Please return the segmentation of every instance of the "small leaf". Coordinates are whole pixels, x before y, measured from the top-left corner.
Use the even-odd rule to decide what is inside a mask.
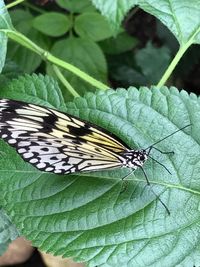
[[[61,40],[55,43],[55,44],[52,48],[52,54],[74,65],[92,76],[97,79],[103,82],[106,82],[107,68],[106,61],[104,55],[99,46],[95,43],[93,41],[81,38],[76,38],[72,37],[65,40]],[[76,90],[81,94],[89,90],[94,90],[94,87],[90,86],[88,83],[84,82],[67,71],[63,71],[64,75]],[[50,71],[49,67],[47,71]]]
[[[50,12],[46,13],[36,17],[33,21],[33,27],[39,31],[45,34],[53,37],[57,37],[67,33],[71,26],[71,23],[68,17],[68,16],[62,14],[57,12]]]
[[[84,38],[88,38],[94,41],[98,41],[103,40],[112,36],[112,31],[111,33],[110,27],[108,23],[104,17],[96,12],[92,12],[94,13],[84,13],[76,17],[75,22],[75,30],[77,34]]]
[[[92,5],[90,0],[60,0],[56,0],[56,3],[61,7],[68,10],[73,13],[80,13],[87,12],[91,12],[95,11],[95,7]]]
[[[129,183],[124,193],[120,193],[123,185],[120,178],[129,172],[125,169],[76,175],[61,176],[40,172],[21,159],[11,147],[1,141],[0,148],[6,155],[0,159],[0,176],[1,204],[13,223],[15,223],[22,234],[32,241],[33,245],[49,253],[75,258],[76,261],[88,262],[90,267],[99,266],[105,267],[138,266],[165,266],[169,267],[195,265],[199,258],[198,250],[200,237],[199,214],[200,192],[200,181],[199,177],[200,163],[199,156],[200,150],[199,121],[200,105],[199,98],[193,94],[189,95],[184,91],[179,92],[176,88],[147,88],[143,87],[138,90],[136,88],[101,91],[95,93],[87,93],[83,98],[76,98],[73,102],[66,104],[66,111],[105,128],[120,138],[133,149],[146,147],[190,123],[193,125],[177,133],[155,146],[164,151],[175,151],[173,156],[162,154],[155,150],[150,154],[171,171],[171,175],[157,163],[149,159],[144,167],[153,189],[167,205],[171,213],[167,216],[166,211],[147,185],[141,170],[137,170],[129,179]],[[40,87],[37,78],[34,74],[31,86],[27,87],[26,78],[20,78],[20,85],[16,80],[1,93],[7,95],[10,90],[14,91],[16,82],[17,98],[23,100],[25,87],[31,102],[40,103],[40,98],[34,97],[41,94],[32,89],[34,84],[38,91]],[[44,91],[45,83],[43,77],[42,86]],[[46,105],[45,101],[44,94],[41,101]],[[32,78],[28,76],[29,83]]]
[[[141,49],[137,52],[135,56],[137,65],[141,68],[141,70],[145,77],[149,85],[150,84],[156,84],[162,76],[165,70],[169,64],[171,58],[169,49],[166,47],[157,48],[155,47],[149,42],[145,48]]]

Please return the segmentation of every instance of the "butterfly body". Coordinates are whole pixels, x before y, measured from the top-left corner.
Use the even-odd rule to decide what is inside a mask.
[[[149,156],[145,150],[132,150],[117,137],[102,128],[79,119],[71,115],[52,109],[19,101],[4,99],[0,99],[0,137],[4,139],[7,143],[14,147],[19,154],[23,159],[42,171],[51,172],[59,174],[68,174],[76,172],[95,171],[124,167],[128,167],[134,170],[142,166]]]

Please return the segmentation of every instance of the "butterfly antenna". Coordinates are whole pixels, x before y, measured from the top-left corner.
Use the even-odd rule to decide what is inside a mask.
[[[193,124],[189,124],[185,126],[170,134],[166,136],[160,140],[154,143],[145,149],[146,150],[150,149],[151,151],[151,148],[154,148],[152,147],[164,140],[175,134],[180,131],[181,131],[186,128],[192,125]]]

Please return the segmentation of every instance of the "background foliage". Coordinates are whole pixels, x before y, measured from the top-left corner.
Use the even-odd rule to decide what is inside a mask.
[[[47,3],[28,1],[12,7],[8,13],[2,0],[0,0],[0,81],[1,85],[0,96],[34,103],[58,109],[80,117],[96,124],[112,132],[133,148],[144,148],[188,123],[192,123],[192,127],[188,128],[158,145],[164,151],[174,150],[175,155],[171,157],[154,152],[153,156],[170,169],[173,175],[170,175],[159,165],[149,160],[145,165],[145,169],[151,181],[153,189],[169,207],[171,215],[169,216],[148,187],[140,170],[136,171],[129,181],[127,190],[120,194],[123,185],[121,179],[128,171],[124,169],[83,175],[59,176],[40,172],[22,160],[13,149],[1,141],[0,148],[2,155],[0,162],[1,217],[0,224],[1,229],[0,248],[2,253],[10,241],[23,234],[42,250],[58,255],[74,258],[91,266],[168,266],[166,267],[200,265],[199,246],[199,196],[200,192],[199,175],[200,166],[199,157],[199,124],[200,102],[198,97],[185,91],[179,92],[174,86],[198,93],[199,82],[200,5],[198,0],[129,1],[125,0],[59,0]],[[170,89],[163,86],[166,82],[169,87],[173,85]],[[106,90],[109,86],[118,90]],[[140,87],[139,91],[132,86]]]

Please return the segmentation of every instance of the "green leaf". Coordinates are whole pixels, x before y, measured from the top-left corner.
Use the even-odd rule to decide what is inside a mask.
[[[33,27],[39,31],[45,34],[53,37],[57,37],[62,35],[68,32],[71,26],[71,24],[70,19],[66,15],[56,12],[50,12],[37,16],[33,21]]]
[[[17,30],[25,35],[29,38],[34,41],[39,45],[44,48],[48,48],[48,40],[40,33],[32,27],[33,17],[30,13],[24,10],[16,9],[18,10],[11,11],[10,13],[13,23]],[[10,41],[9,40],[8,47],[8,55],[9,59],[16,62],[21,68],[24,72],[28,73],[32,73],[34,70],[38,68],[42,61],[42,58],[33,52],[14,42]]]
[[[90,0],[60,0],[56,0],[56,3],[61,7],[68,10],[73,13],[80,13],[87,12],[91,12],[95,11],[95,7],[92,5]]]
[[[118,32],[122,21],[129,10],[137,4],[139,0],[92,0],[93,4],[97,7],[96,8],[100,10],[102,14],[103,15],[107,18],[110,23],[111,27],[116,34]]]
[[[6,250],[10,242],[11,242],[16,239],[19,235],[19,234],[16,228],[11,222],[6,214],[2,208],[0,210],[0,255],[2,255]]]
[[[55,43],[51,51],[54,55],[74,65],[95,78],[103,82],[106,82],[107,68],[106,61],[103,53],[97,44],[92,41],[81,38],[76,38],[72,37],[65,40],[61,40]],[[62,71],[67,79],[77,91],[81,94],[89,90],[94,90],[94,88],[87,83],[70,73],[66,71]],[[48,68],[48,73],[51,73],[49,66]],[[64,94],[65,96],[65,91]]]
[[[171,32],[175,35],[181,46],[185,44],[190,40],[192,40],[192,43],[196,43],[200,44],[200,1],[196,0],[185,0],[181,1],[177,0],[162,0],[158,1],[152,0],[140,0],[139,6],[145,11],[157,17],[164,25],[168,27]]]
[[[8,13],[3,0],[0,0],[0,72],[1,72],[4,66],[5,62],[7,47],[7,37],[5,33],[1,30],[9,29],[12,28],[12,25],[9,14]]]
[[[137,65],[141,68],[141,70],[149,84],[155,84],[159,81],[170,62],[171,57],[169,49],[166,47],[157,48],[152,45],[153,44],[149,42],[145,48],[141,49],[137,52],[135,56]]]
[[[188,42],[200,44],[200,1],[196,0],[185,0],[181,1],[177,0],[162,0],[158,1],[152,0],[140,0],[136,1],[128,0],[92,0],[95,6],[100,10],[102,14],[106,16],[113,28],[117,31],[122,21],[129,10],[137,4],[140,8],[158,18],[164,25],[168,27],[171,32],[175,35],[181,46]]]
[[[129,35],[125,32],[123,32],[114,37],[112,37],[103,41],[102,41],[99,43],[101,47],[104,52],[111,55],[115,54],[119,54],[125,52],[134,48],[137,44],[137,40],[133,37]]]
[[[200,167],[199,154],[200,150],[199,121],[200,103],[195,94],[188,95],[184,90],[180,92],[175,88],[168,89],[164,87],[161,89],[149,88],[131,88],[127,91],[123,89],[102,91],[95,93],[87,93],[84,98],[76,98],[74,102],[66,104],[66,111],[103,127],[116,135],[134,149],[139,148],[145,148],[191,122],[191,127],[179,132],[156,145],[159,150],[176,152],[173,156],[162,154],[155,150],[150,154],[171,171],[171,175],[157,163],[149,159],[144,167],[153,189],[166,204],[171,212],[170,217],[147,185],[141,169],[134,172],[134,176],[130,177],[125,192],[121,193],[123,185],[121,178],[129,171],[125,169],[80,175],[59,176],[40,172],[19,158],[16,152],[2,141],[0,145],[6,156],[0,159],[0,185],[2,206],[23,235],[30,239],[34,245],[47,252],[68,257],[73,257],[78,261],[87,262],[90,267],[98,266],[107,267],[136,266],[167,267],[196,265],[199,261],[199,255],[198,251],[200,236],[199,214],[200,192],[200,184],[199,173]],[[30,101],[37,103],[41,102],[35,96],[36,92],[30,89]],[[18,99],[24,99],[24,94],[18,95]],[[10,87],[2,93],[7,94]],[[33,83],[38,80],[34,75]],[[16,86],[13,80],[12,89]]]
[[[77,34],[84,38],[88,38],[94,41],[98,41],[103,40],[112,36],[112,32],[111,32],[109,24],[103,16],[96,12],[92,12],[90,13],[84,13],[76,17],[75,22],[75,30]]]

